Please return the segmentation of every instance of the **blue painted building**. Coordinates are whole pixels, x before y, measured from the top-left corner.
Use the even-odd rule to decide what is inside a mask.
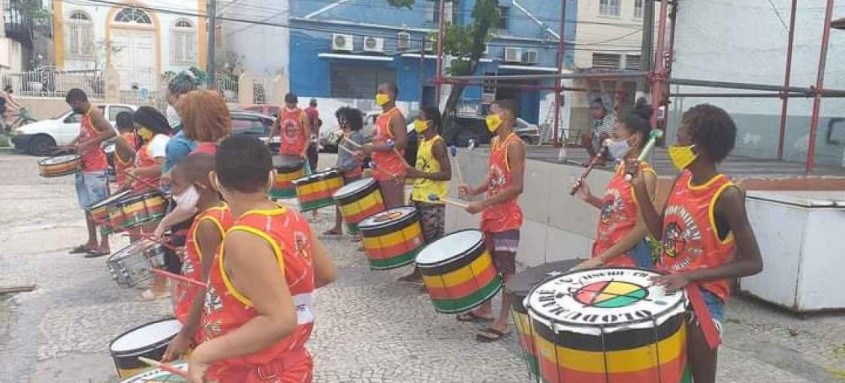
[[[365,111],[375,109],[373,99],[378,82],[395,81],[399,87],[399,105],[407,112],[412,112],[421,104],[434,104],[435,44],[428,38],[437,32],[438,0],[417,0],[412,10],[390,7],[385,0],[290,0],[290,88],[302,98],[317,98],[322,113],[332,113],[337,106],[353,105]],[[556,72],[560,3],[546,0],[500,0],[501,17],[487,52],[475,74],[533,74],[552,73]],[[522,117],[529,122],[542,123],[546,120],[553,97],[552,92],[529,88],[555,85],[551,80],[475,85],[468,87],[463,94],[460,112],[481,115],[485,109],[484,105],[496,98],[511,98],[520,101]],[[446,19],[461,25],[471,24],[474,0],[456,0],[447,4]],[[571,0],[568,4],[565,63],[568,67],[573,60],[570,42],[574,40],[577,2]],[[450,87],[444,86],[442,99],[444,103]]]

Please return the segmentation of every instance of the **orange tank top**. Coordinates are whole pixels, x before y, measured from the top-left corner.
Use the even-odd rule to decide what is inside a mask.
[[[305,131],[307,129],[303,125],[303,111],[298,108],[291,110],[282,107],[280,118],[280,129],[281,141],[279,153],[282,154],[301,156],[307,144],[308,136]]]
[[[282,365],[287,369],[295,369],[299,366],[284,365],[293,359],[299,364],[312,363],[304,347],[312,331],[314,319],[313,292],[315,288],[315,278],[311,246],[312,233],[306,219],[300,214],[282,205],[275,209],[249,211],[236,220],[225,236],[217,258],[210,274],[210,284],[206,296],[203,323],[204,341],[220,337],[242,326],[257,315],[249,299],[238,292],[231,283],[225,269],[225,242],[234,231],[243,231],[264,239],[274,250],[279,266],[283,273],[294,302],[298,324],[294,332],[266,349],[249,355],[213,363],[207,375],[209,379],[220,383],[252,381],[243,377],[271,373]]]
[[[120,186],[125,184],[127,177],[125,173],[132,165],[132,161],[128,160],[124,161],[120,156],[116,148],[114,153],[115,161],[116,182]],[[133,133],[122,133],[121,137],[126,141],[130,148],[137,151],[137,136]]]
[[[234,223],[228,206],[224,204],[223,206],[213,207],[200,213],[194,220],[187,233],[184,254],[182,258],[182,264],[181,275],[197,281],[205,281],[202,277],[202,255],[200,251],[197,233],[200,224],[205,221],[211,222],[218,228],[221,239],[225,233]],[[182,282],[175,282],[173,296],[174,314],[178,320],[184,324],[187,318],[196,295],[199,289],[196,285]]]
[[[88,150],[80,154],[83,166],[83,171],[87,172],[104,171],[108,169],[107,157],[101,145],[90,146]],[[100,134],[93,126],[90,119],[90,113],[93,107],[87,113],[82,116],[80,127],[80,136],[79,143],[87,142],[96,138]]]
[[[619,164],[607,187],[606,191],[602,199],[602,206],[597,230],[596,239],[593,245],[592,257],[598,257],[615,244],[619,242],[632,231],[636,223],[639,210],[631,183],[625,180],[625,164]],[[636,263],[628,250],[605,263],[608,266],[635,267]],[[641,162],[640,169],[646,172],[656,173],[646,162]]]
[[[400,150],[398,155],[396,151],[393,150],[385,152],[372,152],[372,160],[376,166],[373,170],[373,177],[377,180],[381,181],[391,179],[395,177],[403,177],[406,173],[405,165],[403,161],[404,150]],[[379,146],[386,145],[388,141],[394,138],[394,136],[390,129],[390,121],[397,113],[401,115],[401,111],[395,107],[392,109],[379,115],[376,121],[373,136],[373,144]]]
[[[491,144],[487,180],[488,184],[487,197],[494,197],[513,185],[513,178],[508,159],[508,147],[516,142],[521,144],[521,140],[516,133],[512,133],[500,143],[497,136]],[[521,208],[517,201],[517,197],[489,207],[482,211],[481,226],[481,231],[495,233],[518,229],[522,226],[523,216]]]
[[[692,186],[692,172],[684,171],[677,180],[668,198],[664,212],[662,243],[662,251],[657,263],[657,268],[663,271],[676,272],[718,267],[731,261],[734,257],[735,247],[733,233],[729,233],[724,240],[720,239],[717,231],[715,211],[718,199],[724,190],[734,185],[727,176],[719,174],[705,184],[698,186]],[[729,297],[729,284],[727,280],[701,282],[702,288],[716,295],[724,301]]]
[[[145,144],[136,152],[135,163],[135,168],[142,168],[152,166],[158,166],[158,162],[149,154],[149,142]],[[158,177],[144,176],[137,176],[138,179],[132,181],[132,191],[137,192],[147,190],[154,187],[158,184]]]

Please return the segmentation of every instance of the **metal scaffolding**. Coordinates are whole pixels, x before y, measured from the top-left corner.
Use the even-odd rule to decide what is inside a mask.
[[[792,61],[796,23],[797,0],[791,0],[787,53],[783,86],[748,83],[676,78],[670,77],[674,51],[675,29],[677,8],[683,4],[682,0],[654,0],[660,3],[658,22],[658,37],[654,55],[654,67],[647,71],[617,71],[594,73],[564,73],[566,9],[569,0],[561,0],[561,14],[557,60],[557,73],[553,74],[447,76],[443,74],[443,52],[442,39],[444,35],[443,11],[446,0],[440,0],[441,18],[439,22],[436,72],[434,82],[439,105],[442,84],[480,84],[484,81],[495,80],[555,80],[555,86],[545,86],[521,84],[497,85],[511,88],[555,91],[554,144],[560,145],[560,109],[563,104],[563,91],[587,91],[587,89],[566,87],[562,83],[562,79],[621,79],[625,78],[644,79],[651,85],[652,105],[656,106],[651,121],[653,127],[657,128],[657,111],[659,107],[667,106],[669,98],[674,96],[691,97],[758,98],[782,98],[778,145],[778,160],[784,160],[784,144],[789,98],[813,98],[811,121],[805,175],[811,174],[815,165],[815,142],[819,123],[821,100],[826,97],[845,97],[845,90],[824,89],[824,76],[831,28],[845,29],[845,18],[832,22],[834,0],[826,0],[825,15],[816,82],[811,88],[791,86]],[[758,93],[713,93],[670,93],[669,84],[699,87],[754,91]],[[666,30],[670,22],[671,26],[669,34],[669,48],[666,47]],[[670,4],[673,8],[670,16]]]

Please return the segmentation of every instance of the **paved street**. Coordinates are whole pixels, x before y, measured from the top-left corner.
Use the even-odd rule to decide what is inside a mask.
[[[37,176],[36,158],[0,150],[0,227],[5,228],[0,234],[0,286],[37,284],[34,292],[0,296],[0,383],[100,383],[117,381],[107,344],[126,329],[170,315],[169,301],[143,302],[138,298],[140,290],[119,288],[109,277],[104,258],[86,259],[66,252],[84,239],[84,224],[76,202],[71,176],[49,180]],[[316,382],[528,382],[526,371],[520,360],[514,335],[496,344],[479,344],[474,339],[475,325],[457,323],[452,316],[436,314],[427,296],[416,287],[395,282],[407,269],[386,272],[369,270],[365,258],[347,238],[325,240],[340,270],[338,282],[318,292],[318,320],[309,348],[316,358]],[[733,299],[728,306],[725,340],[720,356],[719,382],[826,382],[845,381],[845,318],[841,315],[820,315],[802,319],[744,299]],[[313,229],[320,234],[333,222],[334,212],[325,208]],[[113,238],[112,249],[118,250],[128,242],[125,238]],[[333,163],[333,156],[323,155],[320,160],[322,165]]]

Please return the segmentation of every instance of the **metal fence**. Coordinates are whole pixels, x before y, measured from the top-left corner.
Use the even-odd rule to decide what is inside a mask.
[[[27,72],[3,74],[0,80],[3,86],[11,85],[15,93],[23,96],[44,97],[64,97],[68,90],[75,88],[83,89],[91,98],[103,98],[105,86],[101,71],[95,70],[63,71],[58,71],[47,68]]]

